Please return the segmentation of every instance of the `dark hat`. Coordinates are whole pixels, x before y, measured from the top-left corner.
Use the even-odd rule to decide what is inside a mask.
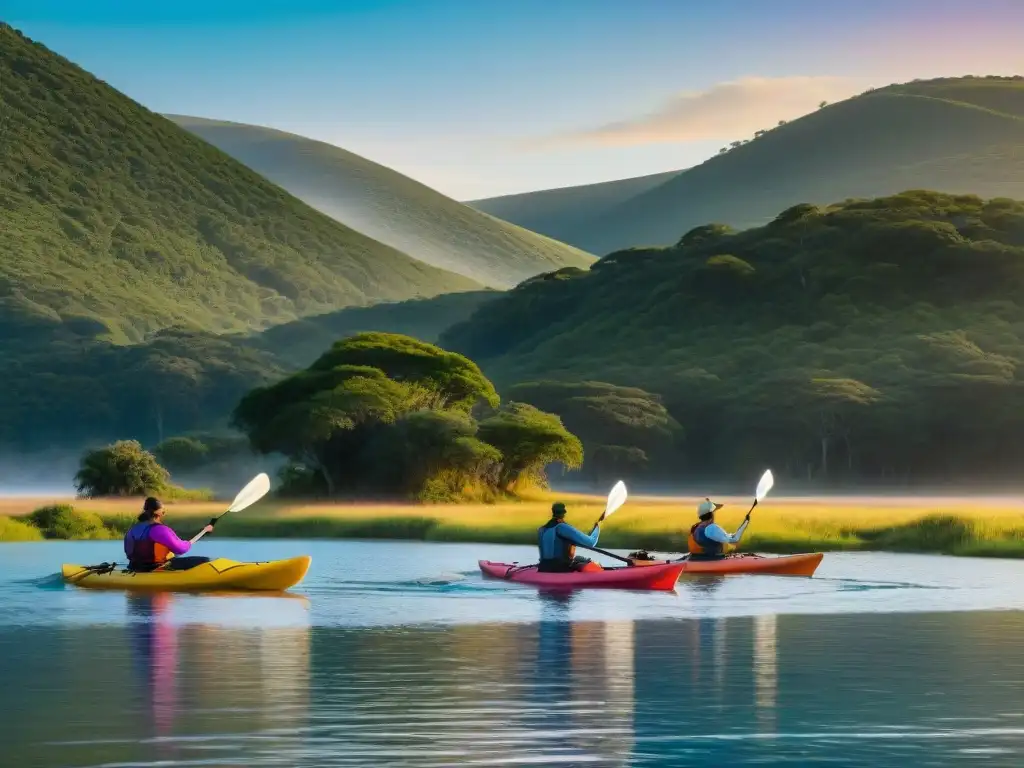
[[[163,506],[160,500],[154,497],[147,497],[144,502],[143,509],[144,512],[152,513],[161,510]]]
[[[561,502],[555,502],[552,507],[552,516],[556,518],[566,517],[567,511],[565,505]]]

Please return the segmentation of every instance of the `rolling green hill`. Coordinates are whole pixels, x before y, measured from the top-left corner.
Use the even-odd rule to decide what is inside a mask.
[[[0,334],[5,352],[18,347],[36,348],[55,339],[101,338],[119,342],[139,341],[148,333],[173,325],[219,332],[265,326],[333,309],[479,288],[473,280],[429,266],[347,227],[305,205],[233,159],[160,116],[150,112],[71,63],[5,25],[0,25],[0,75],[3,103],[0,107],[0,206]]]
[[[1024,78],[966,77],[899,84],[867,92],[769,130],[747,142],[621,201],[594,206],[584,222],[575,210],[537,222],[532,217],[538,204],[528,195],[517,196],[516,207],[497,208],[510,220],[525,225],[528,220],[538,231],[557,232],[562,239],[598,255],[639,244],[668,245],[690,228],[715,220],[736,227],[757,226],[770,220],[776,212],[797,203],[827,204],[837,200],[895,194],[906,189],[927,188],[946,192],[1024,198]],[[538,202],[551,193],[539,191]]]
[[[675,247],[626,250],[608,255],[587,272],[569,270],[535,279],[480,307],[472,317],[441,335],[440,344],[476,360],[501,389],[527,381],[601,381],[658,394],[684,432],[688,465],[678,470],[708,477],[760,472],[767,460],[783,476],[817,479],[851,477],[893,483],[1016,477],[1024,452],[1019,440],[1024,414],[1024,202],[909,191],[894,197],[845,203],[822,209],[803,204],[784,211],[765,226],[735,233],[722,226],[701,226],[686,234]]]
[[[467,276],[486,286],[507,288],[528,277],[565,266],[587,266],[593,262],[593,257],[577,249],[475,210],[399,173],[333,145],[263,127],[168,114],[174,122],[217,147],[313,207],[360,232],[437,267]]]
[[[466,204],[502,219],[559,240],[578,237],[580,230],[600,212],[614,207],[637,195],[654,188],[682,172],[671,171],[663,173],[599,183],[516,194],[471,201]]]

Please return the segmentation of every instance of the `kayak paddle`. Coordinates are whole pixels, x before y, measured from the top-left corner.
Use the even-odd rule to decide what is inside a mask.
[[[755,495],[755,499],[752,506],[746,516],[746,520],[749,521],[751,513],[757,506],[767,495],[774,485],[774,479],[770,469],[764,472],[756,488]]]
[[[218,516],[211,519],[208,525],[215,526],[220,518],[228,513],[241,511],[250,506],[265,496],[270,489],[270,479],[266,473],[260,473],[249,482],[236,496],[233,502],[225,512]],[[190,540],[193,545],[206,534],[205,528]]]
[[[601,516],[594,525],[598,525],[624,505],[627,498],[627,490],[624,482],[620,480],[614,486],[608,496],[605,509]]]
[[[627,489],[623,481],[619,480],[613,487],[607,498],[605,510],[595,524],[595,527],[620,509],[624,504],[627,499]],[[582,546],[582,548],[599,553],[614,559],[629,563],[630,561],[626,558],[595,547]]]

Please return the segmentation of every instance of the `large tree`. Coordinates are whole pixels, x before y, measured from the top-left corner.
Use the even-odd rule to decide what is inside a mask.
[[[517,479],[525,474],[540,478],[546,465],[557,461],[572,467],[580,466],[579,441],[563,428],[556,417],[525,406],[502,409],[479,425],[471,414],[476,407],[492,411],[500,404],[494,387],[472,360],[400,334],[365,333],[338,342],[307,369],[246,395],[235,410],[234,423],[247,434],[255,451],[263,453],[281,453],[306,470],[306,474],[289,472],[308,486],[309,472],[314,472],[327,496],[353,492],[445,500],[483,489],[496,493],[513,489]]]

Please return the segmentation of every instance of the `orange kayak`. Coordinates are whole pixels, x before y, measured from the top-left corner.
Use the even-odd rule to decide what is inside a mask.
[[[636,590],[673,590],[686,565],[682,562],[650,561],[636,564],[646,567],[618,567],[562,573],[538,572],[536,565],[525,566],[481,560],[478,564],[484,575],[548,589],[571,590],[582,588],[614,588]]]
[[[694,560],[685,559],[672,561],[631,559],[632,563],[637,566],[654,566],[672,562],[683,565],[683,573],[704,574],[759,574],[809,577],[813,575],[823,558],[823,553],[810,553],[771,557],[743,553],[729,556],[720,559]]]

